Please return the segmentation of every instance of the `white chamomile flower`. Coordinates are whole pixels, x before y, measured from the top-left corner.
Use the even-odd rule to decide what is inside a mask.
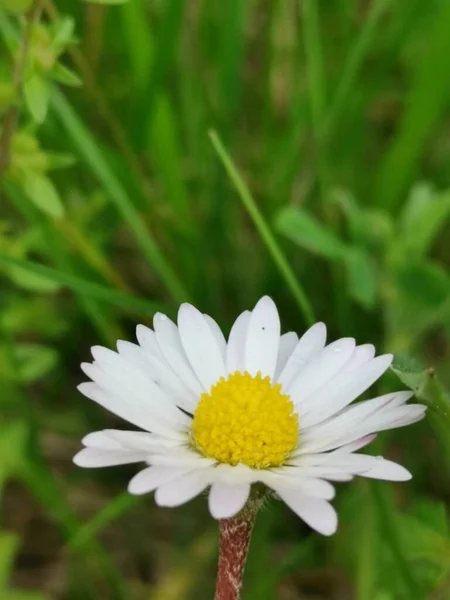
[[[404,467],[383,458],[356,453],[374,439],[376,432],[407,425],[420,420],[426,408],[417,404],[407,405],[411,392],[395,392],[349,406],[385,372],[392,360],[391,354],[374,357],[375,349],[371,344],[356,346],[353,338],[343,338],[326,346],[326,329],[323,323],[314,324],[300,339],[293,331],[280,336],[280,321],[276,306],[269,297],[263,297],[251,312],[246,310],[235,321],[227,341],[215,321],[189,304],[182,304],[178,314],[178,326],[161,313],[154,316],[154,331],[140,324],[137,328],[138,345],[123,341],[117,343],[117,352],[98,346],[92,348],[94,362],[82,364],[83,371],[93,381],[80,384],[79,390],[86,396],[143,431],[105,430],[91,433],[83,439],[84,448],[73,459],[81,467],[100,467],[142,462],[148,465],[130,480],[129,490],[133,495],[154,492],[157,505],[171,507],[181,505],[209,489],[209,508],[213,518],[222,519],[236,515],[246,504],[252,484],[260,482],[268,487],[311,527],[325,535],[335,533],[338,518],[330,502],[335,492],[332,482],[350,481],[355,475],[401,482],[412,477]]]

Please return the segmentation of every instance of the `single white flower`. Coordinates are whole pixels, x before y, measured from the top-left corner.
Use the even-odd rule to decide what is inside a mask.
[[[407,480],[412,476],[404,467],[385,459],[355,452],[374,439],[376,432],[407,425],[420,420],[426,408],[419,404],[405,405],[412,392],[396,392],[349,406],[357,397],[368,389],[389,367],[393,356],[387,354],[375,358],[375,348],[369,344],[356,346],[353,338],[343,338],[326,346],[326,329],[323,323],[314,324],[300,339],[293,331],[280,336],[280,321],[276,306],[268,296],[258,302],[253,311],[245,311],[235,321],[227,341],[215,321],[189,304],[182,304],[178,314],[178,326],[163,314],[154,315],[154,331],[140,324],[137,328],[138,345],[123,341],[117,343],[117,352],[98,346],[92,348],[94,362],[82,364],[83,371],[93,381],[80,384],[79,390],[86,396],[144,431],[103,430],[91,433],[83,439],[84,448],[73,459],[81,467],[99,467],[144,462],[149,465],[132,478],[129,484],[129,493],[140,494],[155,491],[156,504],[172,508],[189,501],[209,488],[209,510],[216,519],[231,518],[247,503],[252,483],[262,482],[310,526],[326,536],[334,533],[337,527],[337,515],[330,502],[336,492],[331,482],[350,481],[355,475],[395,481]]]

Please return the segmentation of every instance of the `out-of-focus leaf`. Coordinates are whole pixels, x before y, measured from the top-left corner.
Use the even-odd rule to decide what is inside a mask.
[[[410,302],[422,305],[428,309],[436,308],[450,296],[450,278],[444,269],[430,262],[423,262],[419,263],[404,264],[395,271],[395,282],[401,292],[407,296]]]
[[[347,248],[343,241],[333,232],[304,210],[291,207],[282,210],[278,215],[275,224],[277,230],[289,239],[301,247],[311,252],[332,260],[343,260],[346,256]]]
[[[366,308],[372,308],[376,299],[377,287],[377,281],[376,266],[370,255],[366,250],[356,247],[348,249],[345,260],[347,272],[348,288],[350,295],[359,303]]]
[[[39,173],[27,172],[24,181],[24,189],[30,199],[35,205],[39,209],[46,214],[52,217],[61,218],[64,214],[64,208],[60,197],[55,187],[49,178]]]
[[[38,274],[29,271],[18,265],[10,265],[8,268],[8,273],[12,280],[20,287],[26,290],[42,293],[47,293],[51,294],[57,292],[61,287],[58,283]]]
[[[447,536],[442,533],[439,533],[418,519],[410,515],[406,515],[398,514],[399,530],[402,542],[412,560],[426,560],[437,565],[441,565],[444,569],[448,566],[450,559],[450,542]]]
[[[76,87],[81,86],[83,82],[79,76],[69,68],[65,66],[58,62],[54,67],[50,74],[51,78],[63,84],[69,86]]]
[[[445,504],[428,498],[422,498],[414,504],[411,509],[411,515],[413,516],[422,523],[437,533],[446,536],[450,533],[448,519]],[[448,542],[450,548],[450,539]]]
[[[75,22],[73,18],[65,16],[55,23],[53,24],[52,29],[53,29],[52,34],[51,47],[55,55],[58,55],[72,42],[75,28]]]
[[[400,224],[400,241],[408,258],[421,258],[430,248],[450,214],[450,191],[437,193],[427,182],[415,185],[402,212]]]
[[[24,84],[24,95],[27,106],[34,120],[39,124],[43,122],[47,114],[49,99],[49,87],[47,81],[37,72],[31,74]]]
[[[37,380],[45,375],[57,365],[59,357],[57,351],[53,348],[39,344],[29,343],[23,343],[15,345],[15,353],[17,364],[19,379],[24,383],[30,383]]]

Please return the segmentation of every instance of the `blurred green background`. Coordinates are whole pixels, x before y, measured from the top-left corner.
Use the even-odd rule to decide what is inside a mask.
[[[179,302],[188,300],[215,317],[227,331],[237,313],[253,305],[262,294],[270,294],[279,305],[284,330],[303,331],[314,320],[326,321],[330,338],[354,335],[359,343],[374,342],[378,350],[406,354],[438,372],[448,388],[450,345],[450,1],[444,0],[98,0],[96,4],[71,0],[0,0],[0,287],[0,502],[0,595],[3,600],[83,599],[168,600],[213,598],[218,527],[208,515],[204,497],[176,510],[156,508],[152,497],[132,498],[124,491],[135,466],[90,471],[75,468],[70,461],[86,432],[123,424],[76,392],[76,386],[83,378],[78,363],[89,359],[91,344],[114,346],[116,338],[133,340],[136,323],[150,324],[155,309],[174,315]],[[411,483],[395,484],[361,481],[340,485],[336,502],[340,518],[339,532],[330,540],[313,533],[284,506],[274,501],[258,517],[245,578],[244,600],[284,599],[385,600],[450,598],[450,536],[448,525],[450,494],[450,425],[446,394],[428,369],[424,375],[411,361],[400,367],[401,383],[393,372],[384,377],[376,393],[411,385],[430,406],[426,422],[381,436],[372,449],[400,461],[415,475]]]

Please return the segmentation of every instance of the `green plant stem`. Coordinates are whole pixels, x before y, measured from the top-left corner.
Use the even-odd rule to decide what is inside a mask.
[[[248,188],[239,174],[228,153],[218,135],[216,131],[210,131],[209,135],[214,148],[222,163],[241,200],[249,214],[268,251],[279,271],[293,295],[307,323],[312,324],[315,320],[313,309],[301,285],[298,281],[279,245],[259,209]]]

